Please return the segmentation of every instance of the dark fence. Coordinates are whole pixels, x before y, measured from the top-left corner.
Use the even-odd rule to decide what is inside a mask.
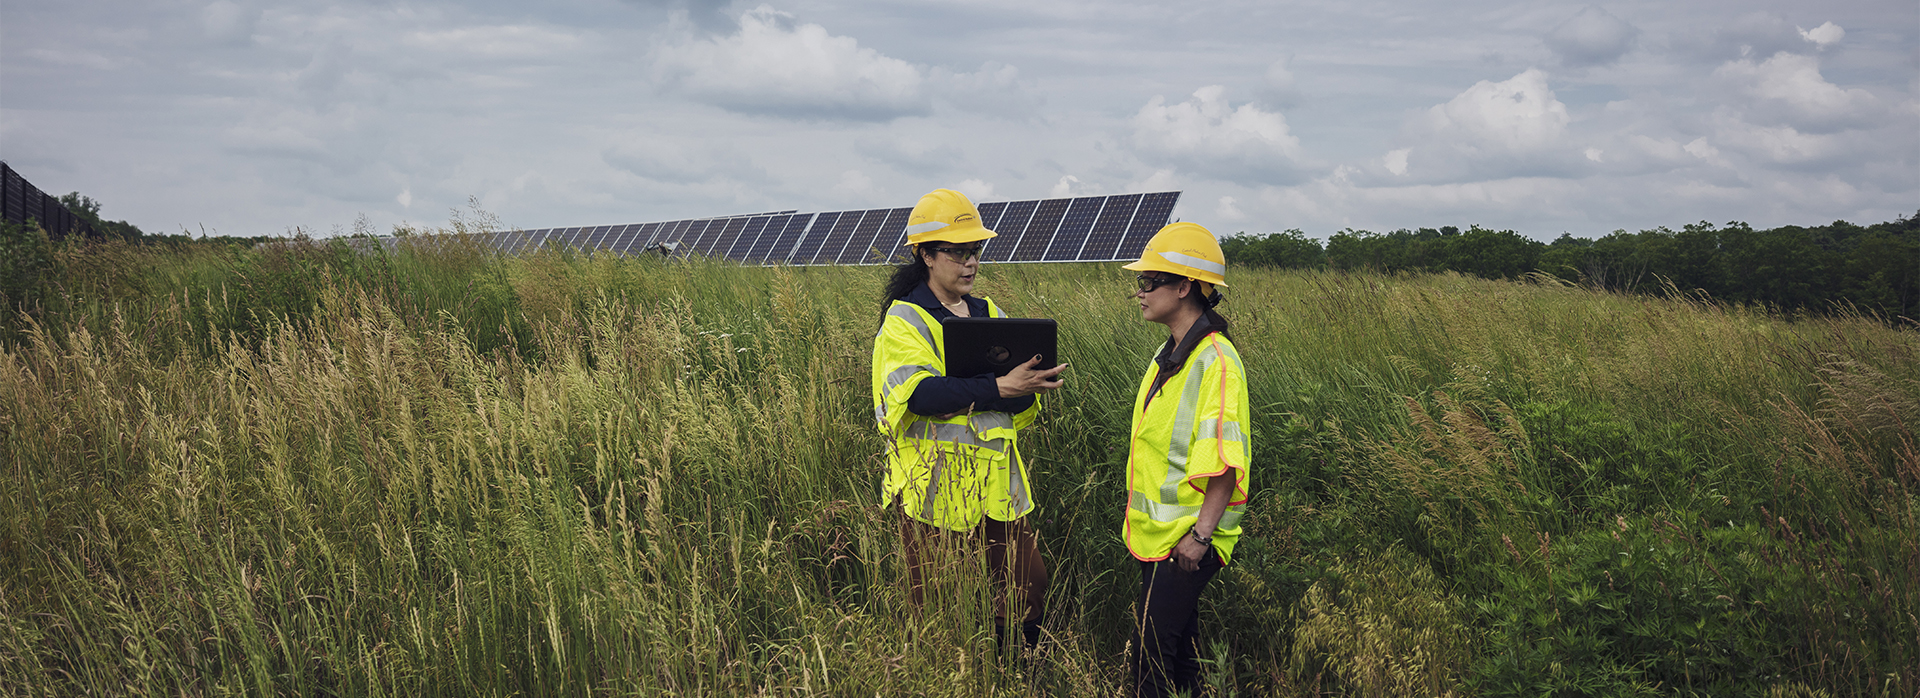
[[[43,192],[22,177],[7,164],[0,160],[0,209],[6,222],[22,224],[35,220],[55,240],[72,234],[91,235],[91,230],[84,220],[76,216],[59,201],[58,197]]]

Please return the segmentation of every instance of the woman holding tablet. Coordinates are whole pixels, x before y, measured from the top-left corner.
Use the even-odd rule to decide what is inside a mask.
[[[1169,336],[1143,375],[1133,409],[1126,478],[1128,501],[1123,520],[1123,538],[1132,555],[1140,561],[1141,584],[1137,599],[1131,667],[1137,696],[1154,697],[1198,689],[1198,598],[1205,585],[1231,558],[1249,491],[1250,443],[1248,397],[1244,366],[1229,336],[1227,320],[1212,309],[1222,299],[1215,287],[1225,288],[1225,258],[1214,234],[1198,224],[1181,222],[1164,226],[1150,241],[1139,260],[1123,268],[1138,271],[1136,296],[1143,319],[1167,326]]]
[[[1029,648],[1037,645],[1048,577],[1034,530],[1022,520],[1034,510],[1027,475],[1017,447],[1017,431],[1031,423],[1040,408],[1036,394],[1061,386],[1057,376],[1067,365],[1035,371],[1038,357],[1002,376],[948,376],[943,354],[942,320],[948,317],[1006,317],[990,299],[971,296],[984,242],[997,235],[981,224],[976,206],[958,191],[938,189],[922,197],[910,214],[907,240],[911,259],[895,269],[884,291],[884,313],[872,354],[872,391],[876,424],[887,440],[888,470],[883,483],[883,498],[899,504],[912,601],[920,606],[931,556],[941,549],[983,554],[996,588],[996,618],[1003,634],[1007,623],[1009,580],[1022,607],[1022,643]]]

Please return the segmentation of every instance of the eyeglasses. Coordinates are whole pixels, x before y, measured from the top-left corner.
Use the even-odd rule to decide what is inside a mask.
[[[1138,275],[1136,278],[1138,289],[1141,293],[1151,292],[1161,286],[1171,284],[1183,280],[1183,277],[1173,276],[1152,277],[1144,275]]]
[[[944,253],[956,260],[963,263],[979,256],[982,252],[983,246],[952,247],[946,246],[929,248],[930,252]]]

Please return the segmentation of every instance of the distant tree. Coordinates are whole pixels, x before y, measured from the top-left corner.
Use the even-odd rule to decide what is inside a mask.
[[[132,224],[125,221],[106,221],[99,214],[101,207],[100,203],[76,191],[59,197],[60,202],[78,218],[82,220],[85,227],[91,230],[94,236],[112,239],[130,240],[139,240],[143,235],[142,231]]]
[[[53,246],[46,232],[37,222],[17,223],[10,221],[0,221],[0,313],[10,314],[39,300],[44,285],[43,280],[54,269]]]
[[[1236,265],[1253,266],[1268,266],[1286,268],[1316,268],[1326,265],[1325,251],[1319,242],[1308,237],[1299,229],[1290,229],[1283,232],[1263,235],[1249,235],[1243,232],[1229,236],[1221,241],[1222,248],[1229,262]]]

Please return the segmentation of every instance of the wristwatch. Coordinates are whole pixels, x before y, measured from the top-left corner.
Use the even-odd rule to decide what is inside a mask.
[[[1189,534],[1195,541],[1205,546],[1210,547],[1212,538],[1202,536],[1190,529]]]

